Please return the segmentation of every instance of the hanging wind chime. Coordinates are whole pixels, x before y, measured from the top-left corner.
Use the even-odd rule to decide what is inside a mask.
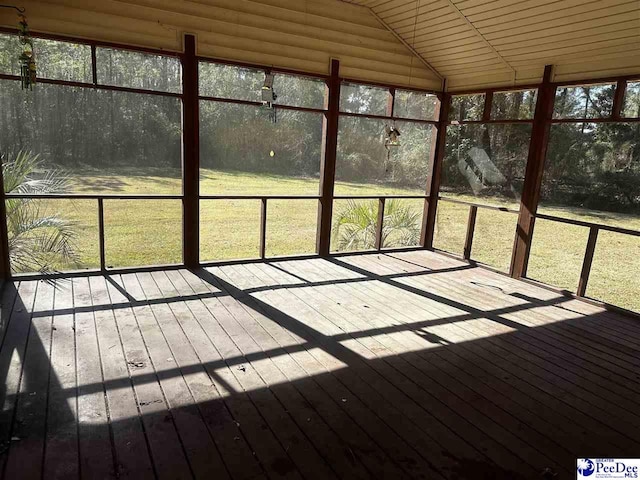
[[[36,68],[35,55],[32,36],[31,38],[26,17],[24,14],[20,13],[19,32],[19,40],[23,47],[23,50],[19,58],[20,62],[21,81],[22,89],[26,89],[33,90],[33,86],[36,82]]]
[[[274,78],[274,74],[266,70],[264,83],[261,89],[262,96],[262,100],[263,108],[267,110],[269,117],[274,124],[277,120],[276,114],[275,103],[277,96],[273,89]]]
[[[28,23],[24,14],[26,9],[11,5],[4,5],[0,4],[0,8],[8,8],[16,10],[19,18],[18,29],[18,37],[22,48],[22,52],[18,58],[20,66],[21,88],[26,89],[33,90],[33,86],[36,82],[36,69],[35,54],[33,40],[30,34]]]

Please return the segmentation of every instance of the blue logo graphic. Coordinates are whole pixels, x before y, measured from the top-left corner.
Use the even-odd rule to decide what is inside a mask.
[[[585,477],[589,476],[593,474],[595,470],[595,465],[593,461],[589,459],[578,459],[577,464],[577,469],[581,476]]]

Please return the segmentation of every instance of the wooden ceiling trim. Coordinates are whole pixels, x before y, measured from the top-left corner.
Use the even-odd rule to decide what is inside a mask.
[[[575,7],[582,7],[584,11],[595,10],[602,7],[603,3],[602,0],[563,0],[561,9],[557,9],[557,2],[534,2],[530,7],[523,7],[519,5],[512,11],[497,10],[493,14],[473,15],[464,14],[480,29],[493,25],[500,24],[505,25],[508,21],[510,26],[512,22],[529,20],[533,23],[538,23],[543,20],[538,17],[550,16],[557,19],[557,15],[570,15],[574,14]]]
[[[533,42],[537,41],[542,34],[544,39],[554,35],[560,36],[564,35],[568,38],[573,38],[577,35],[588,35],[596,24],[597,20],[593,22],[555,27],[536,32],[532,31],[525,33],[514,33],[508,36],[502,36],[500,39],[507,42],[511,42],[527,40]],[[628,15],[622,14],[614,17],[606,17],[599,20],[601,25],[604,21],[606,25],[619,25],[628,21]],[[611,27],[614,29],[618,27]]]
[[[441,73],[436,70],[431,64],[410,45],[402,36],[397,33],[385,23],[385,21],[372,10],[370,10],[371,14],[397,38],[402,44],[406,46],[409,51],[425,66],[442,82],[442,86],[444,87],[444,78]]]
[[[498,25],[485,28],[485,34],[488,40],[510,36],[519,36],[520,34],[535,33],[540,38],[544,36],[544,32],[555,29],[560,29],[564,31],[570,31],[582,28],[591,28],[599,25],[613,23],[616,21],[628,20],[629,16],[628,14],[638,10],[638,3],[636,0],[634,3],[626,4],[615,7],[595,10],[574,15],[570,18],[556,18],[550,17],[535,23],[529,22],[525,19],[521,22],[514,22],[510,23],[508,28]]]
[[[528,54],[523,54],[519,53],[511,56],[505,54],[505,58],[510,58],[513,65],[517,62],[523,62],[536,60],[543,61],[548,58],[557,59],[562,59],[566,57],[575,57],[579,53],[588,53],[590,58],[604,54],[613,53],[622,51],[620,47],[630,50],[638,49],[640,43],[637,37],[627,37],[605,42],[598,42],[596,48],[590,44],[576,45],[568,47],[560,48],[550,51],[535,52]]]
[[[491,51],[485,46],[480,46],[479,48],[471,49],[463,49],[457,52],[452,48],[445,53],[438,55],[430,55],[430,59],[432,62],[436,62],[440,60],[452,59],[459,60],[471,58],[475,58],[481,56],[491,53]]]
[[[467,47],[470,45],[475,45],[474,48],[481,47],[488,48],[486,45],[479,43],[474,33],[465,29],[465,31],[458,33],[445,36],[437,35],[430,37],[425,35],[422,40],[414,42],[413,44],[416,49],[423,49],[430,50],[439,54],[446,54],[449,48]]]
[[[441,1],[438,1],[432,4],[421,5],[417,16],[415,15],[416,9],[414,4],[413,12],[409,11],[405,12],[401,15],[388,15],[380,13],[376,11],[379,15],[384,17],[390,24],[394,24],[403,20],[406,21],[410,21],[412,26],[416,21],[419,25],[422,21],[427,21],[436,18],[440,18],[445,15],[451,13],[450,7]]]
[[[555,47],[560,48],[583,45],[592,45],[620,38],[635,37],[636,39],[640,38],[637,28],[631,22],[627,25],[619,24],[618,28],[612,28],[602,29],[603,33],[597,35],[569,36],[562,38],[554,36],[550,39],[546,37],[544,42],[532,42],[527,40],[520,42],[507,42],[499,46],[500,50],[505,56],[513,53],[534,53],[542,51],[553,51]]]
[[[491,12],[510,12],[515,10],[526,9],[528,4],[539,5],[557,2],[559,0],[498,0],[490,2],[483,0],[476,2],[456,1],[454,0],[459,9],[465,13],[469,17],[476,16],[474,15],[480,16],[484,14],[493,15]]]
[[[464,14],[460,11],[452,0],[446,0],[451,7],[470,28],[476,32],[479,37],[495,54],[500,60],[512,73],[514,79],[515,81],[516,72],[514,68],[507,62],[493,46],[475,26],[466,18]]]

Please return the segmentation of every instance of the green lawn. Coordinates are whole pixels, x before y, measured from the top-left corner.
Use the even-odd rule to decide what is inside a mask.
[[[105,208],[106,261],[109,267],[175,263],[181,262],[181,200],[106,200]],[[204,261],[258,257],[260,202],[256,200],[203,200],[200,207],[201,229],[200,257]],[[640,238],[601,231],[599,237],[587,295],[636,310],[640,310]],[[588,235],[587,228],[540,220],[536,224],[528,277],[575,291]],[[268,202],[267,221],[267,256],[313,253],[315,249],[317,200],[273,200]],[[74,192],[101,193],[179,194],[181,190],[180,172],[159,169],[153,173],[130,170],[126,172],[74,171],[73,188]],[[318,191],[318,180],[209,170],[201,170],[201,194],[294,195],[315,195]],[[508,270],[517,216],[509,213],[479,209],[472,254],[475,260],[502,270]],[[99,264],[96,202],[91,200],[47,200],[46,209],[76,222],[78,229],[79,268],[94,268]],[[462,254],[469,207],[441,201],[438,212],[435,247],[457,254]],[[548,214],[640,229],[640,217],[547,207],[540,210]],[[336,195],[423,194],[421,190],[407,190],[378,185],[336,182]],[[422,200],[405,200],[420,211]],[[334,208],[339,211],[347,202],[336,199]],[[455,196],[464,200],[475,200],[469,197]],[[61,264],[60,268],[78,268]]]
[[[610,232],[600,231],[587,290],[588,296],[640,312],[640,238]],[[588,228],[537,219],[527,274],[529,278],[572,291],[576,292],[589,232]],[[513,245],[517,215],[505,212],[478,209],[472,254],[473,259],[504,271],[508,271]],[[439,202],[434,247],[461,255],[463,251],[469,207],[447,202]],[[640,217],[636,216],[556,207],[542,206],[538,212],[556,216],[582,220],[640,230]],[[447,195],[450,197],[479,203],[477,199],[459,195]],[[515,204],[509,204],[491,199],[489,203],[516,208]]]

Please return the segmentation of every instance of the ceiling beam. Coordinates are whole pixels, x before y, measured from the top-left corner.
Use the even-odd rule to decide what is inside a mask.
[[[513,66],[512,67],[509,63],[497,50],[484,36],[475,26],[462,12],[455,4],[452,0],[444,0],[465,23],[470,27],[483,42],[485,45],[489,47],[492,51],[505,66],[511,71],[512,75],[512,81],[515,82],[516,78],[516,72]]]
[[[438,71],[400,35],[383,20],[371,7],[363,5],[353,0],[341,0],[342,2],[360,6],[367,9],[377,20],[387,30],[399,41],[430,71],[441,81],[441,88],[444,92],[445,82],[445,77]]]

